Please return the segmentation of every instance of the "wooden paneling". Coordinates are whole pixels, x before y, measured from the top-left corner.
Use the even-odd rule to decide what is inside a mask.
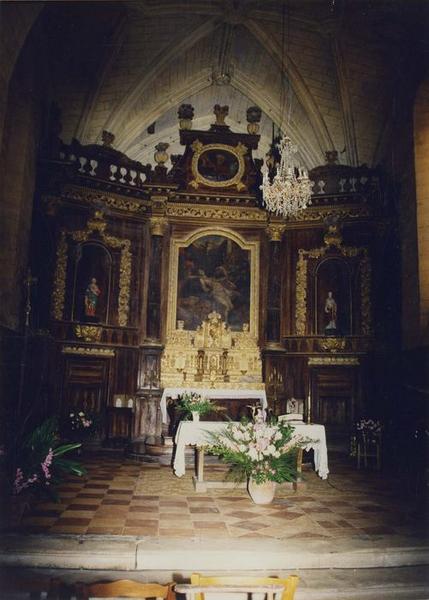
[[[311,399],[311,417],[313,422],[324,424],[330,436],[347,436],[351,430],[355,415],[355,406],[358,400],[359,391],[358,382],[358,367],[341,367],[329,366],[327,367],[316,367],[310,368]]]
[[[101,359],[81,357],[65,357],[63,387],[63,414],[67,413],[72,409],[80,408],[95,413],[99,417],[102,433],[105,428],[105,421],[108,399],[110,372],[110,363],[109,359]]]

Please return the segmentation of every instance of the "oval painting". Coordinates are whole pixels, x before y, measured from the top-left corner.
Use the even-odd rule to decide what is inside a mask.
[[[239,162],[236,156],[230,152],[222,149],[212,149],[214,148],[202,152],[202,153],[198,160],[198,171],[201,177],[213,182],[226,182],[234,178],[237,174],[239,170]]]

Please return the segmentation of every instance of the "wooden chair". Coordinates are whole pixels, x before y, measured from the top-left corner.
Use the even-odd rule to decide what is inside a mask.
[[[154,598],[158,600],[164,599],[169,600],[175,600],[175,594],[173,588],[173,584],[162,585],[154,583],[144,583],[128,580],[119,580],[111,582],[99,582],[92,584],[77,584],[77,598],[80,600],[87,600],[90,598],[136,598],[141,599]]]
[[[301,413],[287,413],[285,414],[277,416],[279,421],[291,422],[296,421],[303,422],[303,414]]]
[[[205,576],[194,572],[191,576],[191,584],[197,586],[259,586],[282,585],[284,589],[280,600],[293,600],[299,577],[295,575],[291,575],[286,578],[251,576]],[[195,595],[195,600],[204,600],[204,595],[200,593]]]
[[[206,585],[178,584],[174,587],[176,592],[185,595],[186,600],[197,600],[197,598],[205,598],[205,594],[218,594],[229,599],[235,594],[245,595],[245,598],[251,600],[254,594],[261,595],[268,600],[280,599],[284,590],[284,585],[275,584],[263,585]]]
[[[357,468],[360,469],[363,461],[364,469],[368,467],[369,462],[372,458],[376,469],[381,470],[381,453],[382,445],[381,434],[369,437],[364,433],[363,433],[357,437],[357,449],[356,453],[357,461]]]

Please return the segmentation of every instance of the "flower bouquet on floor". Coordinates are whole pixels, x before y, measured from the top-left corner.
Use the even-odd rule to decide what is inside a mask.
[[[62,430],[64,438],[71,441],[77,441],[82,442],[95,436],[97,432],[97,420],[94,414],[87,410],[79,408],[73,408],[64,420]]]
[[[178,407],[181,412],[185,414],[187,418],[191,417],[195,421],[199,421],[200,416],[217,411],[218,407],[208,398],[203,395],[192,391],[181,393],[178,399]]]
[[[379,443],[381,437],[382,431],[382,426],[380,421],[374,419],[366,418],[361,418],[356,424],[356,434],[358,439],[360,438],[365,440],[366,443],[370,443],[374,444]]]
[[[218,456],[230,466],[228,477],[238,482],[248,480],[249,492],[254,502],[263,504],[268,503],[274,498],[275,484],[290,481],[295,481],[297,476],[297,453],[306,441],[294,435],[294,427],[285,422],[278,422],[274,419],[270,422],[265,422],[263,412],[259,410],[253,421],[244,420],[240,423],[230,422],[221,433],[210,434],[211,441],[208,452]],[[261,492],[263,487],[267,489],[266,501],[259,501],[254,498],[254,491]]]

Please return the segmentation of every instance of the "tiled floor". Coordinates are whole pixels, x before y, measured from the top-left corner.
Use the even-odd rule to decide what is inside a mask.
[[[190,538],[277,538],[315,539],[366,537],[400,534],[415,537],[424,536],[425,530],[411,497],[401,497],[403,488],[374,471],[356,471],[355,467],[345,461],[331,461],[331,473],[327,481],[321,481],[313,471],[305,471],[306,488],[297,492],[279,489],[273,504],[263,507],[253,505],[245,489],[215,490],[199,495],[193,489],[191,469],[179,480],[168,467],[145,465],[129,460],[100,456],[85,459],[88,475],[82,479],[72,477],[59,488],[60,503],[40,503],[23,521],[21,530],[34,533],[99,534]],[[208,478],[223,478],[223,468],[213,466],[206,469]]]

